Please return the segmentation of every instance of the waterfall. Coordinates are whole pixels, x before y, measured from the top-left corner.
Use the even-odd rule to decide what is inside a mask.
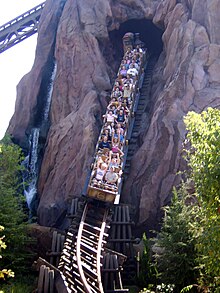
[[[41,128],[43,128],[45,123],[47,123],[49,115],[51,101],[52,97],[54,81],[56,75],[57,67],[55,61],[53,71],[51,75],[50,81],[48,85],[48,89],[44,106],[42,110],[43,114],[41,117],[41,120],[38,127],[32,128],[32,130],[29,139],[29,151],[28,155],[25,159],[22,164],[25,170],[23,173],[24,189],[24,193],[28,207],[32,214],[35,210],[35,204],[37,192],[37,184],[39,167],[39,158],[38,156],[40,147],[39,144],[39,140]]]
[[[49,115],[50,108],[53,90],[54,80],[56,75],[57,67],[56,62],[54,62],[54,67],[50,78],[50,82],[48,84],[46,97],[44,106],[42,110],[43,114],[39,123],[39,127],[36,127],[32,129],[29,139],[29,151],[28,155],[23,162],[22,165],[25,166],[25,170],[23,173],[24,189],[24,193],[28,207],[31,212],[35,212],[35,204],[37,192],[37,184],[39,167],[39,158],[38,156],[40,147],[39,142],[40,132],[42,128],[44,128],[45,123],[47,123]]]
[[[50,107],[52,97],[54,81],[56,75],[57,69],[57,65],[55,61],[54,66],[54,67],[51,77],[50,82],[48,88],[48,92],[45,106],[44,111],[43,117],[43,121],[47,121],[48,119]]]
[[[29,209],[32,210],[31,205],[37,191],[36,185],[37,181],[38,169],[37,160],[38,162],[38,144],[39,138],[40,128],[33,128],[30,137],[30,150],[28,155],[23,162],[23,165],[25,165],[28,171],[28,175],[25,176],[28,184],[27,188],[24,189],[24,194],[26,198],[27,204]]]

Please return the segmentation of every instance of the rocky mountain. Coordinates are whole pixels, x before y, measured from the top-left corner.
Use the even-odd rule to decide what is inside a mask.
[[[39,153],[42,159],[38,183],[39,204],[37,213],[40,225],[61,227],[66,211],[69,199],[81,194],[94,153],[94,149],[102,121],[102,115],[109,100],[108,96],[123,54],[122,47],[122,36],[128,31],[139,32],[149,51],[157,57],[152,77],[149,105],[142,119],[141,133],[138,142],[138,149],[132,160],[129,178],[125,181],[122,200],[136,207],[136,220],[139,227],[151,229],[155,227],[160,217],[160,208],[170,200],[172,186],[180,182],[176,172],[185,166],[181,157],[182,144],[186,132],[183,121],[184,115],[191,110],[200,112],[209,106],[220,107],[220,20],[219,16],[220,6],[219,0],[63,0],[47,0],[40,22],[35,61],[32,70],[22,79],[17,88],[17,96],[15,112],[10,122],[8,131],[23,148],[28,148],[28,138],[33,128],[40,127],[40,139],[41,149]],[[48,120],[43,117],[48,100],[48,90],[52,93]]]

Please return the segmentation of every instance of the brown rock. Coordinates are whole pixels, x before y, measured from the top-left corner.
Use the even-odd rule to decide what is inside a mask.
[[[107,94],[111,88],[112,78],[116,73],[114,69],[119,65],[119,54],[116,54],[119,40],[121,24],[126,28],[129,22],[143,19],[150,20],[164,31],[162,39],[164,46],[153,73],[150,101],[148,112],[143,116],[139,147],[131,163],[131,172],[124,186],[123,201],[132,204],[136,207],[136,219],[143,228],[154,228],[159,219],[161,206],[170,201],[172,186],[178,183],[180,178],[175,173],[185,167],[181,155],[182,145],[185,135],[183,118],[189,110],[201,111],[209,106],[220,107],[220,77],[218,73],[220,68],[219,33],[220,20],[218,16],[219,0],[186,0],[179,1],[125,0],[114,1],[104,0],[92,1],[67,0],[62,12],[62,1],[48,0],[42,16],[35,62],[31,72],[25,76],[19,85],[15,113],[11,121],[9,130],[20,144],[25,144],[25,132],[29,132],[34,123],[42,91],[42,84],[49,76],[45,73],[50,60],[55,57],[57,64],[57,71],[54,83],[50,115],[50,124],[39,180],[38,189],[40,200],[38,209],[39,223],[43,225],[61,226],[66,211],[68,199],[77,196],[81,193],[93,155],[94,149],[100,128],[103,114],[108,101]],[[155,40],[149,31],[150,44]]]
[[[37,254],[36,258],[39,257],[49,260],[47,254],[47,252],[51,251],[52,240],[53,232],[55,229],[48,227],[44,227],[37,224],[33,224],[29,225],[30,236],[32,236],[35,240],[36,238],[36,252]]]

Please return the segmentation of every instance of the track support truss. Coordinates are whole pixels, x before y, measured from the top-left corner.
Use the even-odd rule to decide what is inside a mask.
[[[37,6],[8,22],[0,27],[0,53],[4,52],[5,51],[18,43],[19,43],[37,32],[38,28],[39,20],[43,9],[45,5],[45,1]]]

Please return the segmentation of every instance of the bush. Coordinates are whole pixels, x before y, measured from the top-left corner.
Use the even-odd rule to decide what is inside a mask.
[[[21,148],[11,143],[7,137],[0,145],[0,224],[4,226],[5,230],[4,232],[6,239],[7,250],[2,252],[3,257],[2,264],[5,268],[12,268],[17,273],[22,273],[29,270],[33,256],[28,249],[32,242],[32,240],[28,235],[27,217],[23,210],[24,202],[24,197],[20,194],[21,184],[20,172],[22,168],[20,164],[23,159]]]
[[[163,208],[165,213],[163,220],[161,229],[154,241],[154,246],[153,248],[155,261],[159,275],[159,279],[165,284],[175,284],[178,292],[185,286],[190,284],[195,281],[198,273],[196,269],[196,263],[197,255],[195,249],[196,240],[193,233],[197,214],[197,207],[191,204],[194,200],[188,196],[185,184],[183,184],[179,190],[174,189],[171,205]],[[185,204],[187,200],[188,204]]]

